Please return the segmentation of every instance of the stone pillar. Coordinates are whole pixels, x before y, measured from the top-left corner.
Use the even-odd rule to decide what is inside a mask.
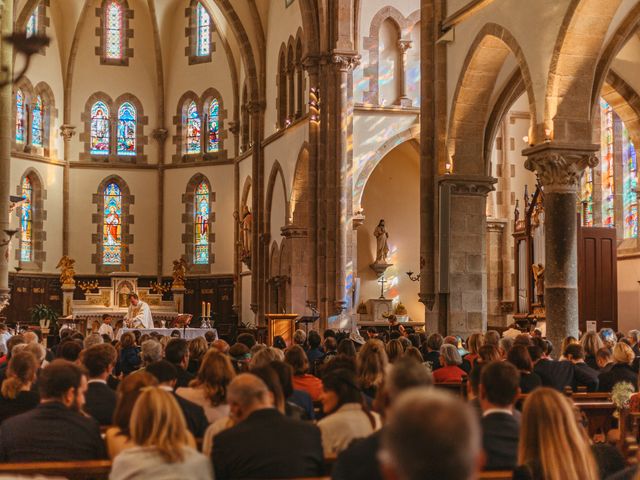
[[[399,97],[395,103],[402,107],[412,107],[412,101],[406,94],[406,79],[407,57],[407,50],[411,48],[413,41],[402,39],[398,41],[398,46],[400,53],[398,72]]]
[[[63,182],[63,255],[69,255],[69,237],[70,199],[70,144],[71,140],[76,133],[74,125],[65,124],[60,127],[60,134],[63,138],[63,153],[64,159]]]
[[[493,190],[496,179],[490,177],[470,175],[445,175],[440,178],[441,224],[440,257],[441,280],[440,291],[449,295],[446,332],[439,332],[445,334],[467,336],[471,333],[487,329],[487,281],[486,258],[486,203],[488,193]]]
[[[576,203],[582,174],[587,167],[594,167],[599,163],[595,153],[598,149],[598,145],[580,145],[558,144],[549,142],[524,150],[523,155],[528,157],[525,163],[526,168],[537,173],[544,190],[545,224],[545,277],[546,335],[553,343],[557,352],[564,337],[571,335],[577,338],[579,332],[577,276],[577,227],[578,221]]]
[[[504,299],[503,272],[507,259],[510,254],[503,248],[505,242],[503,238],[507,232],[507,221],[495,219],[487,220],[487,250],[486,254],[487,274],[487,324],[493,326],[506,326],[505,316],[502,310],[502,300]]]
[[[73,314],[72,301],[73,303],[73,297],[75,289],[75,285],[62,285],[61,288],[63,295],[63,299],[62,316],[68,316]]]
[[[158,187],[157,200],[158,204],[157,219],[157,261],[156,271],[158,284],[162,283],[163,262],[164,254],[164,177],[164,161],[166,140],[168,136],[168,130],[164,128],[158,128],[152,131],[152,136],[158,143]]]
[[[9,197],[11,195],[10,176],[12,135],[14,131],[12,119],[12,83],[8,84],[0,88],[0,245],[8,238],[4,231],[10,228]],[[10,296],[8,277],[9,265],[9,253],[10,245],[6,245],[4,248],[0,248],[0,304],[4,300],[8,300]],[[8,41],[0,40],[0,70],[3,78],[11,79],[13,75],[13,47]],[[13,2],[7,0],[1,8],[1,25],[0,32],[3,37],[12,33],[13,29]]]
[[[314,261],[309,255],[306,249],[308,238],[307,229],[303,227],[299,227],[293,224],[289,224],[281,228],[282,236],[286,237],[287,250],[291,256],[290,261],[290,275],[289,284],[291,304],[291,313],[304,314],[306,310],[307,292],[307,275],[310,263]],[[281,275],[285,275],[289,272],[281,272]]]

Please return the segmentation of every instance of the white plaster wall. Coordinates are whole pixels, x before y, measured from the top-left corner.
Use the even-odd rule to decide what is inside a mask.
[[[622,49],[614,60],[611,66],[614,71],[637,92],[640,92],[640,62],[637,60],[640,59],[640,38],[634,34]]]
[[[242,322],[246,324],[251,323],[255,323],[255,316],[253,312],[250,307],[251,301],[251,275],[245,275],[241,277],[242,299],[241,314],[241,318]]]
[[[297,160],[304,143],[308,138],[308,122],[300,122],[288,128],[285,134],[269,144],[264,148],[265,168],[265,189],[268,181],[269,175],[276,160],[280,163],[284,174],[286,188],[289,195],[291,194]],[[243,169],[246,161],[242,161]],[[243,183],[239,186],[242,190]]]
[[[172,169],[165,170],[165,179],[164,200],[165,204],[164,221],[164,256],[163,273],[168,276],[172,271],[172,261],[185,254],[185,249],[181,239],[185,229],[181,216],[185,213],[185,205],[182,201],[182,196],[186,191],[189,180],[197,173],[205,175],[210,181],[212,190],[215,194],[215,201],[213,205],[213,212],[216,220],[211,223],[211,230],[215,235],[213,250],[215,261],[211,265],[211,273],[230,275],[234,270],[233,264],[234,260],[233,249],[234,233],[234,198],[233,165],[225,165]]]
[[[640,329],[640,258],[632,258],[630,259],[618,260],[617,265],[618,313],[618,330],[625,332],[631,329]]]
[[[131,193],[135,198],[129,212],[134,215],[134,222],[128,231],[135,236],[129,251],[134,257],[133,262],[129,267],[129,271],[144,274],[152,274],[156,273],[157,248],[157,172],[153,170],[137,170],[77,169],[72,168],[70,172],[70,187],[71,193],[70,210],[69,255],[76,260],[76,273],[81,274],[95,273],[96,267],[91,261],[91,255],[96,253],[96,247],[92,242],[92,234],[98,233],[96,224],[92,223],[92,215],[98,212],[98,207],[93,202],[93,195],[98,193],[98,187],[104,178],[112,174],[119,175],[127,184]]]

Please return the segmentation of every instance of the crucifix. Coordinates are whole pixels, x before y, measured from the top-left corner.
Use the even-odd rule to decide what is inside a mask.
[[[385,300],[384,289],[385,285],[387,282],[383,273],[379,280],[376,282],[379,283],[381,286],[381,291],[379,299],[381,300]]]

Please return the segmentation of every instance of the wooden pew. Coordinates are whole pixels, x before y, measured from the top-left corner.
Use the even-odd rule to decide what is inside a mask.
[[[7,474],[55,476],[66,478],[70,480],[106,480],[108,479],[112,464],[110,460],[97,460],[93,461],[52,462],[12,463],[8,463],[0,464],[0,475]]]
[[[467,377],[465,376],[461,382],[443,382],[434,384],[435,387],[441,389],[446,390],[466,400],[467,398]]]
[[[480,480],[504,480],[506,479],[511,480],[513,472],[510,470],[503,471],[485,471],[481,472],[477,478]]]

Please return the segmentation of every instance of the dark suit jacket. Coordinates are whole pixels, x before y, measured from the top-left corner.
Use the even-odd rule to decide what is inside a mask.
[[[529,393],[535,389],[542,385],[542,381],[539,375],[534,372],[528,373],[521,372],[520,381],[520,385],[521,393]]]
[[[578,363],[574,365],[574,391],[578,387],[582,386],[586,387],[588,392],[594,392],[598,390],[599,379],[598,381],[599,372],[590,367],[585,363]]]
[[[113,415],[116,405],[116,394],[107,384],[99,382],[90,382],[85,396],[85,404],[84,411],[95,418],[101,426],[113,425]]]
[[[512,415],[501,412],[495,412],[481,418],[481,422],[483,441],[483,446],[486,456],[485,470],[509,470],[514,468],[517,464],[517,457],[520,428],[520,421]]]
[[[614,364],[609,370],[599,374],[599,391],[604,392],[611,392],[615,384],[619,382],[626,382],[631,384],[636,390],[637,386],[637,375],[630,366],[623,364]]]
[[[174,398],[176,399],[184,415],[189,431],[197,438],[202,438],[208,426],[208,422],[206,416],[202,407],[173,393]]]
[[[539,375],[544,386],[550,387],[562,392],[566,386],[573,388],[574,380],[574,367],[572,363],[568,361],[555,361],[547,359],[541,359],[534,367],[534,372]]]
[[[333,467],[331,478],[334,480],[382,480],[382,477],[377,459],[377,453],[380,446],[382,434],[382,429],[367,437],[353,441],[348,448],[338,455],[337,459]]]
[[[183,387],[189,387],[189,383],[196,377],[184,369],[179,365],[174,364],[177,370],[177,380],[175,388],[176,389]]]
[[[6,420],[0,426],[0,461],[11,462],[64,461],[106,459],[104,443],[101,437],[98,423],[93,419],[71,410],[58,402],[47,402],[39,405],[33,410]]]
[[[9,418],[26,412],[38,406],[40,399],[38,393],[31,391],[20,391],[15,399],[6,399],[0,395],[0,423]]]
[[[320,430],[315,425],[287,418],[275,409],[263,409],[255,412],[239,424],[218,434],[215,438],[215,445],[212,456],[216,480],[235,479],[279,479],[305,477],[317,477],[323,475],[323,453]]]

